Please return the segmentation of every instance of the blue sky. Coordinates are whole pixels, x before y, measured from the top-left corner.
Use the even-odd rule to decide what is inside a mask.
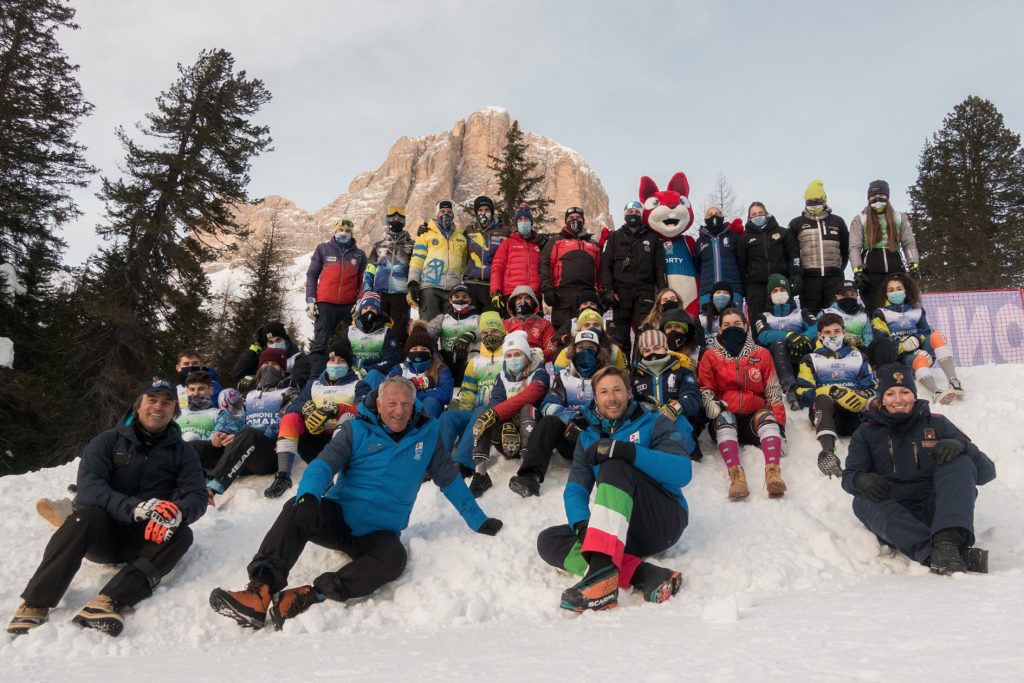
[[[275,97],[259,117],[271,127],[275,149],[253,165],[250,195],[280,194],[313,211],[345,191],[355,174],[378,167],[398,136],[438,133],[483,105],[504,106],[526,129],[541,133],[579,151],[602,178],[615,214],[636,195],[640,176],[651,175],[661,186],[678,169],[687,173],[698,206],[720,172],[728,178],[744,207],[757,198],[784,223],[800,210],[804,186],[815,177],[823,179],[833,208],[848,220],[863,207],[867,183],[876,177],[889,180],[897,208],[906,208],[905,189],[915,181],[919,150],[953,107],[971,93],[993,100],[1012,130],[1024,132],[1024,90],[1019,86],[1024,54],[1017,28],[1024,22],[1024,4],[1012,2],[537,2],[401,2],[140,2],[76,0],[81,31],[61,36],[95,111],[79,131],[91,162],[114,177],[122,154],[112,133],[118,124],[130,128],[154,107],[154,97],[175,79],[177,62],[191,63],[202,48],[227,48],[249,75],[263,79]],[[66,230],[69,263],[81,262],[98,243],[92,228],[103,218],[94,185],[78,197],[86,216]]]

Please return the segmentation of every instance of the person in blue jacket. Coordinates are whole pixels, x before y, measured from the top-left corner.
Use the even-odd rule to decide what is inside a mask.
[[[215,588],[210,595],[211,608],[247,627],[262,628],[268,619],[277,627],[325,599],[344,601],[370,595],[380,587],[398,578],[406,567],[407,553],[399,537],[405,528],[426,473],[470,527],[478,533],[493,536],[502,528],[502,521],[485,516],[440,445],[438,422],[418,411],[415,386],[403,376],[389,377],[363,400],[358,417],[341,425],[324,451],[307,467],[295,497],[287,502],[248,566],[249,584],[239,592]],[[289,573],[309,541],[344,552],[352,561],[337,570],[323,573],[309,585],[286,589]]]
[[[780,274],[775,273],[768,276],[768,309],[753,323],[756,342],[770,351],[780,384],[792,409],[798,409],[799,405],[794,393],[796,385],[796,368],[804,356],[814,350],[814,342],[817,332],[815,316],[805,309],[798,308],[794,300],[791,286],[788,280]]]
[[[404,360],[390,369],[389,376],[400,375],[410,380],[417,387],[417,397],[423,413],[435,419],[439,417],[452,398],[454,390],[452,372],[444,362],[440,353],[436,349],[436,345],[425,324],[419,321],[413,321],[407,341]]]
[[[579,434],[569,477],[563,495],[568,524],[542,530],[537,542],[539,554],[547,563],[584,577],[561,595],[561,608],[577,612],[616,607],[619,587],[635,587],[648,602],[663,602],[679,591],[683,579],[680,572],[660,567],[642,559],[673,547],[688,524],[688,506],[681,489],[691,481],[692,470],[684,440],[671,421],[656,412],[645,412],[631,397],[627,372],[610,366],[597,372],[593,377],[594,401],[586,410],[587,428]],[[596,494],[591,508],[590,495],[596,484]]]
[[[970,571],[987,572],[987,551],[974,546],[974,510],[978,487],[992,481],[996,475],[995,464],[948,419],[930,412],[928,400],[919,400],[912,370],[894,362],[878,369],[878,398],[873,401],[862,424],[853,435],[842,478],[842,487],[853,496],[853,511],[859,520],[883,542],[940,574]]]
[[[659,330],[647,330],[639,335],[637,343],[641,356],[633,367],[631,374],[632,391],[634,399],[640,403],[645,403],[672,421],[683,436],[688,451],[695,460],[701,460],[695,447],[694,428],[700,421],[702,403],[698,383],[684,356],[668,351],[668,337]]]
[[[702,307],[711,300],[714,284],[723,281],[728,282],[732,288],[733,303],[738,307],[743,305],[743,280],[738,258],[738,253],[740,236],[735,233],[725,221],[721,211],[718,207],[709,207],[705,214],[705,224],[701,226],[695,246],[694,263],[700,278],[699,302]]]

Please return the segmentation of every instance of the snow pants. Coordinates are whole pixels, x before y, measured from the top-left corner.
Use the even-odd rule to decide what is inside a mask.
[[[814,404],[809,410],[809,416],[812,424],[815,428],[816,436],[831,436],[835,438],[842,436],[848,436],[854,433],[861,423],[861,413],[855,413],[837,405],[830,396],[817,395]]]
[[[183,523],[176,529],[170,539],[158,544],[145,540],[144,535],[147,522],[139,522],[126,525],[113,520],[102,507],[85,505],[78,507],[51,536],[40,564],[21,596],[27,604],[40,607],[56,607],[81,565],[83,558],[102,564],[127,563],[99,592],[124,605],[132,606],[151,595],[153,590],[187,552],[193,541],[191,529]]]
[[[675,497],[647,475],[623,460],[606,460],[598,469],[595,498],[588,527],[581,540],[568,524],[552,527],[540,532],[537,543],[538,551],[544,562],[581,576],[587,571],[589,553],[596,552],[608,555],[620,570],[620,587],[628,587],[637,568],[644,558],[667,550],[677,543],[688,523],[688,515]]]
[[[817,316],[821,310],[831,305],[835,299],[835,294],[841,290],[844,274],[830,275],[822,275],[805,271],[802,276],[803,280],[803,287],[800,297],[801,308]]]
[[[406,293],[380,293],[383,313],[391,318],[393,325],[393,329],[399,349],[404,348],[408,334],[408,330],[410,318],[410,308]]]
[[[494,309],[491,303],[491,299],[490,286],[489,282],[465,282],[470,294],[472,304],[480,314]]]
[[[296,505],[294,496],[285,503],[280,514],[263,540],[257,553],[247,568],[249,577],[267,583],[272,594],[288,586],[288,576],[308,542],[347,554],[352,560],[336,571],[324,572],[313,581],[314,588],[329,598],[341,601],[368,595],[401,575],[407,563],[407,553],[398,536],[390,531],[377,531],[361,536],[355,536],[344,520],[341,505],[329,499],[321,499],[319,527],[311,536],[306,535],[295,522]]]
[[[319,302],[317,306],[318,312],[314,325],[314,339],[309,352],[310,376],[316,378],[321,374],[325,368],[327,359],[327,351],[338,325],[342,326],[342,334],[347,337],[348,327],[352,320],[353,304],[338,304]]]
[[[560,330],[565,323],[573,318],[577,315],[579,308],[579,298],[582,293],[589,291],[593,292],[593,289],[578,287],[569,287],[565,286],[556,288],[557,304],[552,306],[550,320],[552,325],[555,330]]]
[[[450,292],[434,287],[425,287],[420,289],[421,301],[418,311],[418,319],[429,322],[444,312],[445,305],[447,304]]]
[[[640,325],[653,308],[655,292],[653,288],[645,289],[634,289],[626,288],[615,293],[620,297],[612,311],[614,330],[614,340],[627,358],[631,358],[631,331],[639,333]]]
[[[212,469],[207,468],[205,459],[203,463],[209,478],[220,484],[223,488],[219,493],[225,492],[238,477],[249,474],[264,475],[278,472],[278,459],[276,450],[277,440],[270,438],[255,428],[247,427],[238,432],[231,444],[223,448],[223,453]]]
[[[921,563],[926,563],[932,553],[931,540],[933,535],[942,529],[959,528],[966,532],[969,546],[974,544],[974,507],[976,498],[977,468],[969,456],[962,455],[946,464],[937,466],[934,472],[931,494],[926,496],[901,494],[900,484],[893,484],[892,497],[879,503],[872,501],[860,494],[853,496],[853,511],[856,517],[883,542]]]
[[[454,463],[470,468],[474,467],[472,455],[472,426],[479,414],[485,410],[487,406],[480,406],[473,410],[449,410],[442,413],[439,419],[440,435],[442,446],[450,452]]]
[[[556,416],[550,415],[542,418],[538,421],[527,442],[527,450],[517,474],[521,476],[529,475],[537,477],[542,483],[549,466],[553,449],[568,460],[572,459],[576,443],[565,438],[566,423]]]

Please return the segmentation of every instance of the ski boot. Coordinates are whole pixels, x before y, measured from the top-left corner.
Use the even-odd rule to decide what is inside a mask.
[[[293,618],[306,611],[313,605],[323,601],[325,597],[318,593],[314,587],[309,585],[305,585],[300,587],[283,590],[274,595],[271,605],[267,613],[276,630],[282,630],[285,620]]]
[[[619,574],[618,568],[612,563],[605,567],[584,578],[576,584],[562,593],[560,607],[577,613],[581,613],[587,610],[599,611],[617,607]]]
[[[108,596],[100,594],[89,603],[73,618],[72,622],[85,628],[95,629],[114,637],[118,636],[122,632],[124,625],[124,619],[121,613],[122,606]]]
[[[275,475],[271,484],[264,492],[265,497],[270,498],[278,498],[287,490],[292,487],[292,481],[288,473],[279,471]]]
[[[221,588],[215,588],[211,593],[209,601],[211,606],[217,613],[232,619],[244,627],[260,629],[264,626],[267,612],[271,604],[271,597],[269,585],[256,580],[250,580],[245,589],[238,591],[227,591]]]

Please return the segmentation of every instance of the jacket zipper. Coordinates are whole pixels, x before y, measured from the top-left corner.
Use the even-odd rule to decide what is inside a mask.
[[[819,234],[819,251],[821,276],[825,276],[824,253],[824,249],[825,229],[824,225],[820,219],[815,219],[818,226]]]
[[[895,464],[893,447],[891,434],[887,436],[888,446],[891,466],[894,475],[896,471]]]

